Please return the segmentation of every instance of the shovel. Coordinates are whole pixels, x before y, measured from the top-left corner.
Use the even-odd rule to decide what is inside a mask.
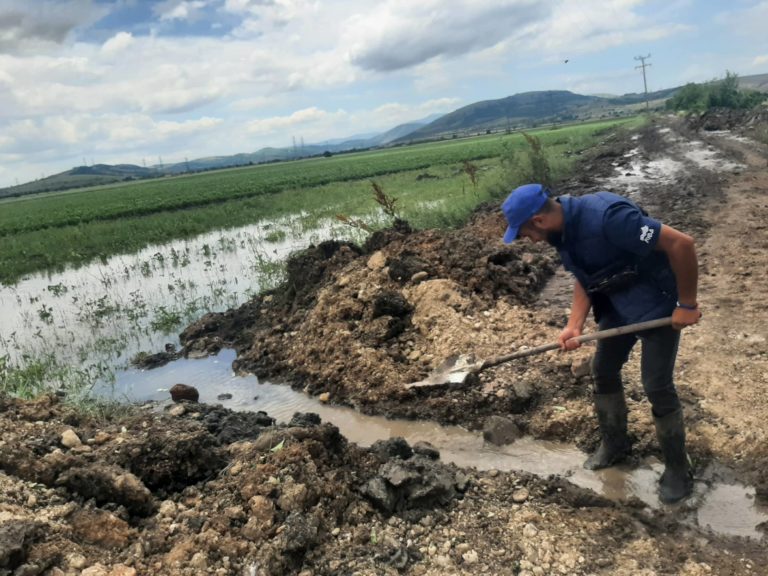
[[[463,384],[469,376],[509,361],[561,348],[559,342],[555,342],[508,354],[491,357],[474,363],[467,355],[452,356],[441,363],[428,377],[423,380],[405,385],[406,389],[417,388],[426,388],[454,384]],[[672,321],[671,317],[667,317],[604,330],[576,337],[571,339],[580,343],[595,341],[617,336],[669,325]]]

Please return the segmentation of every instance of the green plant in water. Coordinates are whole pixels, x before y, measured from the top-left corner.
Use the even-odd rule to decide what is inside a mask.
[[[81,402],[90,395],[92,388],[97,381],[114,382],[114,374],[105,363],[94,363],[81,368],[60,364],[52,354],[33,357],[25,354],[20,364],[13,363],[7,355],[0,357],[0,393],[23,398],[32,398],[45,393],[61,392],[71,401],[76,404]]]
[[[266,234],[264,238],[266,242],[271,243],[275,243],[280,242],[285,240],[286,236],[286,232],[283,230],[273,230]]]
[[[181,324],[183,320],[182,316],[178,311],[170,310],[164,306],[161,306],[156,309],[154,317],[150,324],[151,329],[165,334],[169,334]]]

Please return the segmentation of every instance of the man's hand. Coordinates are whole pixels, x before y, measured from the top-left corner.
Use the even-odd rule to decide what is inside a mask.
[[[676,330],[681,330],[686,327],[697,323],[702,316],[701,311],[697,308],[692,310],[678,307],[672,312],[672,327]]]
[[[562,350],[573,350],[581,346],[581,342],[570,340],[579,336],[583,333],[578,328],[566,327],[561,333],[558,338],[558,342]]]

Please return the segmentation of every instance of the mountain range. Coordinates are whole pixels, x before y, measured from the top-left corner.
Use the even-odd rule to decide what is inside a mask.
[[[65,172],[16,186],[0,189],[0,197],[14,196],[180,174],[324,155],[328,156],[340,153],[440,139],[462,137],[476,134],[527,129],[542,125],[582,121],[591,119],[617,117],[634,114],[647,104],[655,108],[659,107],[681,87],[676,87],[649,93],[633,93],[620,96],[583,95],[564,90],[536,91],[521,93],[499,99],[480,101],[463,107],[444,115],[435,115],[420,120],[399,125],[385,132],[329,140],[319,143],[281,148],[266,147],[251,153],[199,158],[179,163],[144,167],[127,164],[79,166]],[[768,92],[768,74],[739,77],[740,87]]]

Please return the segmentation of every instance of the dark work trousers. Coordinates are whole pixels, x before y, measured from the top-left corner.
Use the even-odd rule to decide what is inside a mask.
[[[653,414],[657,417],[662,417],[674,412],[681,406],[674,384],[673,374],[680,336],[680,331],[667,326],[635,333],[623,335],[598,341],[592,367],[595,394],[607,394],[619,392],[623,389],[621,374],[621,369],[628,359],[631,351],[638,339],[642,342],[641,368],[641,380],[646,395],[652,406]]]

